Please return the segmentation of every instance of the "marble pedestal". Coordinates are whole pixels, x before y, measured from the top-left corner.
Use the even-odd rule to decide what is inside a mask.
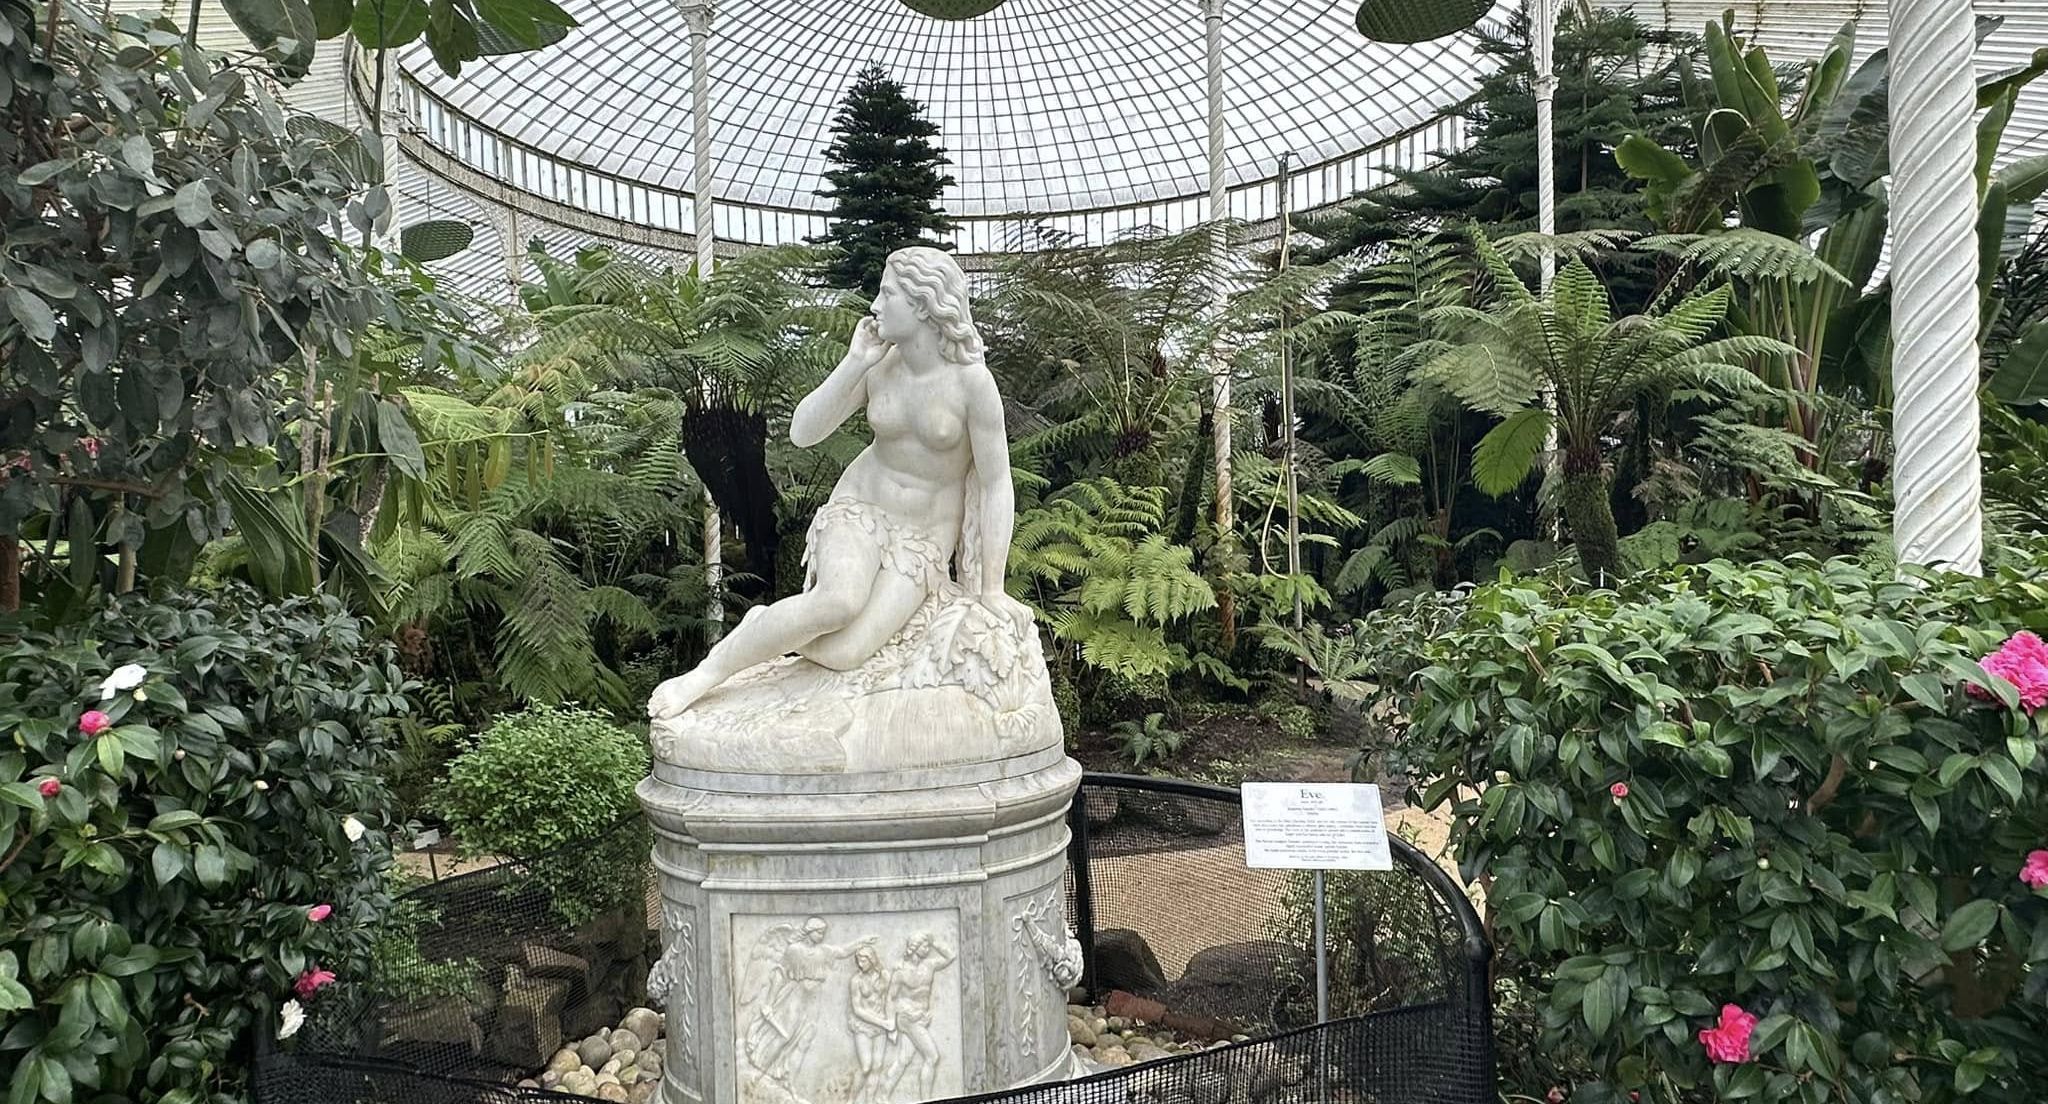
[[[892,1104],[977,1093],[1075,1074],[1065,1020],[1065,991],[1080,974],[1080,951],[1066,925],[1064,889],[1069,810],[1082,771],[1067,755],[1035,635],[920,631],[860,671],[831,672],[791,657],[742,675],[681,718],[654,726],[655,767],[638,792],[655,829],[663,912],[663,955],[649,978],[649,992],[666,1007],[668,1044],[661,1090],[663,1104]]]

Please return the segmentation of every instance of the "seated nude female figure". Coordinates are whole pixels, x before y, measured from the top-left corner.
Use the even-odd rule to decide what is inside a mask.
[[[736,673],[793,652],[832,670],[851,670],[872,657],[950,577],[949,565],[958,555],[960,585],[1005,617],[1028,619],[1029,611],[1002,590],[1015,510],[1001,400],[969,312],[966,279],[951,255],[928,247],[910,247],[891,253],[870,316],[858,324],[847,354],[823,383],[800,402],[791,416],[790,437],[799,448],[818,444],[857,410],[865,409],[874,440],[844,471],[830,500],[817,513],[807,536],[805,590],[771,605],[756,608],[691,671],[658,686],[648,710],[656,720],[673,719]]]

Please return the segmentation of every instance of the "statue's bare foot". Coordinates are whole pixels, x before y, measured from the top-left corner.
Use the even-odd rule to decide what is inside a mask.
[[[700,671],[693,671],[684,675],[669,679],[660,684],[649,698],[648,711],[650,717],[656,720],[672,719],[685,711],[710,689],[708,682],[699,677]]]

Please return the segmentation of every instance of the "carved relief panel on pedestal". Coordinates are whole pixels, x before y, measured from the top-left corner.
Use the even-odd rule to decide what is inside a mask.
[[[734,915],[732,919],[736,1078],[742,1104],[902,1104],[962,1093],[960,948],[957,915],[947,909],[845,916]]]

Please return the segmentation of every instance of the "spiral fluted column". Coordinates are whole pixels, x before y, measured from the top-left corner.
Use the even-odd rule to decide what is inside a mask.
[[[1552,237],[1557,233],[1556,208],[1557,181],[1555,157],[1554,106],[1556,86],[1554,55],[1555,27],[1557,0],[1529,0],[1533,75],[1532,86],[1535,98],[1538,157],[1538,206],[1539,232]],[[1555,250],[1547,244],[1540,251],[1540,287],[1547,292],[1555,271]]]
[[[1894,537],[1898,562],[1978,573],[1982,548],[1981,471],[1978,449],[1979,323],[1975,114],[1974,19],[1969,0],[1893,0],[1889,9],[1891,162],[1895,496]]]
[[[693,207],[698,278],[707,279],[713,274],[715,247],[714,202],[708,64],[708,45],[714,11],[710,0],[676,0],[688,26],[691,66],[691,97],[693,128]],[[722,520],[719,510],[707,492],[703,521],[702,545],[708,599],[706,613],[712,637],[720,635],[723,613],[720,591],[722,580]]]
[[[1207,214],[1219,254],[1225,247],[1225,221],[1227,217],[1225,94],[1222,39],[1226,0],[1202,0],[1206,34],[1207,162],[1209,188]],[[1213,409],[1212,437],[1215,483],[1215,522],[1219,535],[1230,532],[1234,519],[1232,484],[1232,382],[1228,360],[1218,352],[1212,367]]]

